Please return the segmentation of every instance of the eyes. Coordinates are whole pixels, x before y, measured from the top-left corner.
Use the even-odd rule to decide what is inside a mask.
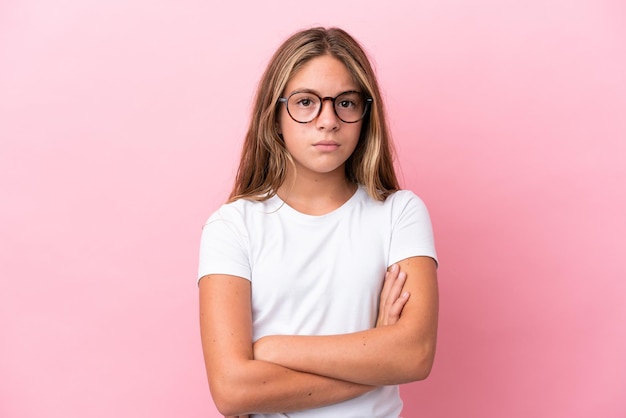
[[[315,101],[312,97],[308,97],[304,96],[306,97],[301,97],[295,101],[295,104],[300,107],[306,108],[307,107],[315,106]]]
[[[304,92],[302,93],[296,93],[292,95],[292,100],[289,102],[301,108],[310,108],[319,106],[322,101],[327,100],[333,101],[336,108],[347,109],[361,108],[363,100],[360,93],[356,92],[346,92],[341,94],[334,98],[328,97],[323,99],[313,93],[308,93]]]
[[[308,123],[317,117],[322,112],[323,102],[328,101],[332,102],[334,111],[338,118],[344,122],[349,123],[353,123],[357,122],[363,118],[372,102],[372,98],[366,97],[360,92],[356,91],[347,91],[342,93],[335,97],[326,97],[322,98],[318,94],[311,91],[296,91],[286,98],[282,97],[277,100],[281,103],[284,103],[290,116],[297,122],[302,123]]]
[[[345,108],[350,108],[355,107],[357,106],[356,102],[352,101],[344,100],[336,104],[336,106],[342,107]]]

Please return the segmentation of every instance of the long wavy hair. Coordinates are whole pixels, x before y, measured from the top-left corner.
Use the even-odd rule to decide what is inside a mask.
[[[242,198],[263,201],[273,196],[285,180],[288,164],[295,166],[293,160],[277,130],[278,118],[278,100],[292,76],[304,65],[312,59],[324,55],[330,55],[340,60],[346,67],[364,94],[373,99],[370,109],[363,121],[359,141],[353,153],[346,162],[345,169],[347,178],[354,183],[363,185],[374,200],[383,201],[399,187],[393,163],[394,153],[381,96],[375,74],[363,49],[355,39],[342,29],[318,27],[297,32],[290,37],[280,46],[271,59],[259,83],[249,126],[243,146],[240,163],[234,185],[228,201],[231,202]]]

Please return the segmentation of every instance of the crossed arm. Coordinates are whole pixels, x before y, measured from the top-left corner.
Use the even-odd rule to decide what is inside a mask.
[[[244,415],[253,412],[283,412],[318,407],[350,399],[372,390],[376,386],[402,383],[423,379],[429,374],[434,357],[437,325],[438,298],[435,261],[427,257],[412,257],[398,263],[398,268],[387,273],[381,296],[381,305],[376,327],[370,330],[348,334],[328,336],[267,336],[252,344],[252,326],[249,282],[241,278],[224,275],[209,276],[200,280],[200,317],[202,342],[210,389],[217,408],[226,416]]]

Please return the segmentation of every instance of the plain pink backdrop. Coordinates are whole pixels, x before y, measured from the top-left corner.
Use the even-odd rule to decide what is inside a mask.
[[[404,386],[405,417],[616,418],[626,417],[626,266],[624,262],[626,227],[626,7],[620,1],[486,1],[436,0],[387,2],[373,1],[257,2],[155,1],[139,0],[83,1],[3,0],[0,9],[0,416],[9,418],[162,417],[218,417],[207,388],[198,334],[196,272],[200,229],[210,213],[225,199],[233,179],[255,85],[271,53],[292,31],[317,24],[343,26],[362,42],[374,60],[387,102],[405,187],[416,191],[430,207],[440,256],[441,316],[438,356],[430,379]]]

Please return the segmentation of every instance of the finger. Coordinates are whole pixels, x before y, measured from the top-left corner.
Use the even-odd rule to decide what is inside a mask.
[[[392,283],[387,296],[387,300],[390,308],[400,296],[406,280],[406,273],[400,271],[397,275],[396,279]]]
[[[382,311],[379,323],[384,326],[393,324],[397,322],[399,318],[406,301],[406,295],[403,296],[402,290],[406,280],[406,273],[399,271],[395,280],[390,279],[387,297],[385,301],[384,310]]]
[[[399,267],[395,264],[386,272],[381,295],[379,301],[379,312],[377,320],[377,326],[385,325],[387,313],[392,304],[393,300],[389,298],[390,293],[393,286],[397,278],[399,271]]]
[[[410,293],[405,291],[400,295],[392,305],[389,310],[387,317],[387,325],[391,325],[397,322],[401,315],[402,311],[408,300],[410,296]]]
[[[382,291],[381,292],[380,301],[382,302],[387,300],[392,286],[396,279],[399,271],[397,264],[394,264],[386,273]]]
[[[379,299],[380,308],[384,307],[387,300],[392,287],[395,280],[395,272],[388,270],[385,274],[383,285]]]

